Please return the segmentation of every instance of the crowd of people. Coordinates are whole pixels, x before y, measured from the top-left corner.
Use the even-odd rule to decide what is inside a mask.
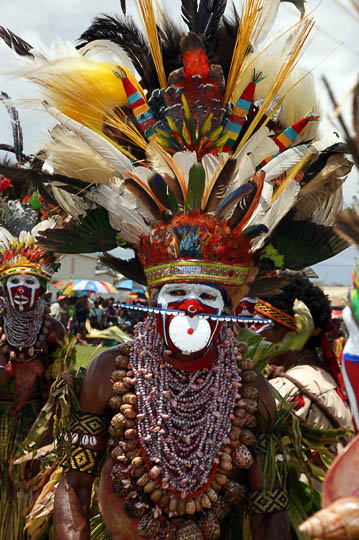
[[[45,297],[50,306],[50,315],[62,323],[66,330],[70,333],[77,336],[79,342],[84,340],[86,336],[86,321],[90,322],[90,327],[99,330],[103,330],[112,326],[117,326],[122,330],[131,335],[133,334],[134,326],[144,318],[144,313],[139,311],[128,310],[120,305],[113,297],[107,298],[93,295],[91,296],[84,295],[78,296],[65,296],[60,290],[53,301],[51,293],[47,293]],[[142,295],[141,304],[146,305],[145,295]]]

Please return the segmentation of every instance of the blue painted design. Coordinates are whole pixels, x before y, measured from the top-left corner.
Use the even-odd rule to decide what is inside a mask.
[[[138,91],[135,92],[135,93],[129,96],[128,95],[128,100],[130,104],[130,105],[140,100],[142,100],[142,97]]]

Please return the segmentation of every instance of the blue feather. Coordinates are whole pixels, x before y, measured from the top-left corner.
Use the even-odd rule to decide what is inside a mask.
[[[235,205],[245,196],[252,192],[255,188],[254,184],[248,183],[241,186],[228,195],[222,202],[217,209],[216,213],[219,218],[224,212],[229,211],[229,209]]]

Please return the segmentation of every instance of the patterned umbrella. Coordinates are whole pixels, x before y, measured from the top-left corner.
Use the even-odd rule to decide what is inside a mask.
[[[69,294],[75,291],[86,291],[92,293],[104,294],[107,293],[112,293],[116,294],[118,292],[113,285],[109,283],[104,281],[88,280],[74,280],[73,282],[68,284],[68,285],[64,290],[64,294]]]
[[[64,279],[53,284],[53,286],[59,289],[64,289],[71,286],[74,282],[74,280]]]

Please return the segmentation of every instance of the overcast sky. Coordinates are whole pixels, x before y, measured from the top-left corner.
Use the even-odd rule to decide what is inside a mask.
[[[322,74],[328,78],[339,103],[343,103],[343,109],[347,122],[351,125],[351,103],[348,95],[355,82],[358,71],[359,20],[349,0],[324,0],[320,2],[309,0],[306,5],[307,12],[311,12],[316,22],[316,28],[312,35],[310,46],[304,55],[302,63],[313,70],[318,83],[323,107],[322,118],[324,131],[340,131],[339,125],[331,123],[330,118],[332,109],[320,81]],[[47,45],[57,36],[74,43],[79,36],[90,24],[94,17],[100,13],[112,14],[120,11],[119,0],[62,0],[58,2],[46,0],[2,0],[2,6],[0,24],[10,29],[34,46],[43,43]],[[350,249],[337,257],[316,267],[320,277],[328,283],[349,283],[356,250]],[[46,136],[48,121],[37,112],[20,110],[24,134],[25,152],[29,153],[38,148]],[[13,97],[29,96],[35,92],[25,81],[11,80],[4,73],[15,67],[11,52],[4,44],[0,43],[0,89],[5,91]],[[276,30],[294,22],[298,13],[292,4],[285,3],[281,5]],[[358,194],[358,173],[353,171],[345,184],[344,189],[345,202],[349,205],[354,194]],[[11,143],[10,123],[4,109],[0,111],[0,141]],[[178,19],[180,0],[161,0],[165,8]],[[133,5],[133,0],[127,0],[128,6]],[[236,6],[241,4],[235,0]],[[136,15],[135,10],[130,10]]]

